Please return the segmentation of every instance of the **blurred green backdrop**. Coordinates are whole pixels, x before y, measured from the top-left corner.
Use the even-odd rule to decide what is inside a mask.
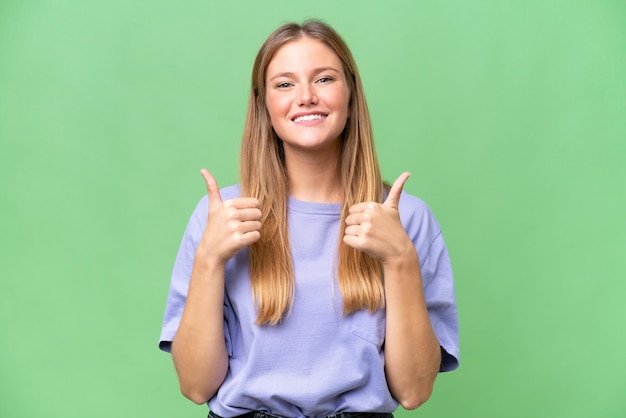
[[[194,405],[180,395],[170,357],[158,351],[157,343],[172,264],[188,216],[205,189],[198,169],[210,168],[222,186],[236,182],[238,157],[252,61],[264,38],[283,21],[319,17],[336,27],[350,45],[362,71],[385,177],[392,181],[404,169],[414,173],[405,189],[427,200],[442,224],[456,273],[461,329],[461,369],[439,377],[433,398],[416,412],[398,411],[397,417],[626,417],[626,364],[623,360],[626,281],[621,266],[626,248],[626,2],[618,0],[524,1],[290,1],[0,0],[0,417],[206,417],[206,407]]]

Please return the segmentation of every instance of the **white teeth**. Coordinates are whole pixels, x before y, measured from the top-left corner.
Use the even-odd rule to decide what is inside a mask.
[[[308,115],[296,117],[293,121],[295,122],[306,121],[316,120],[320,120],[325,118],[325,116],[321,114],[311,114],[313,115]]]

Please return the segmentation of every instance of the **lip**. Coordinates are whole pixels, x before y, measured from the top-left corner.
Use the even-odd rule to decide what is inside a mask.
[[[311,111],[307,112],[300,112],[295,114],[291,116],[290,121],[295,122],[297,118],[305,116],[318,115],[322,116],[324,118],[308,121],[305,122],[318,122],[325,119],[328,115],[328,113],[319,111]],[[306,121],[302,121],[300,122],[304,122]]]

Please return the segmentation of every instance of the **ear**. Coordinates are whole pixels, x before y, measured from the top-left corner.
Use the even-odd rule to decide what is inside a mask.
[[[260,89],[259,87],[255,87],[253,90],[254,98],[255,96],[255,104],[257,108],[257,109],[261,109],[265,107],[264,104],[263,100],[264,100],[261,95]]]

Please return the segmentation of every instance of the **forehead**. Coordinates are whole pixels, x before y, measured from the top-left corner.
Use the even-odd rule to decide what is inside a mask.
[[[289,72],[296,73],[323,67],[329,67],[341,71],[343,68],[342,62],[333,49],[321,41],[306,36],[288,42],[280,47],[275,53],[268,65],[266,73],[267,77],[272,77],[273,74],[285,72]]]

